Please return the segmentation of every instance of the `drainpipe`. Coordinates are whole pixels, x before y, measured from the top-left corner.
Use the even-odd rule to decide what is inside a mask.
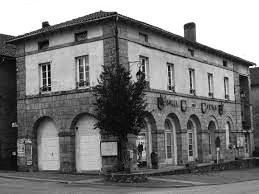
[[[115,46],[116,60],[116,65],[119,65],[119,47],[118,32],[118,15],[116,15],[115,22]]]

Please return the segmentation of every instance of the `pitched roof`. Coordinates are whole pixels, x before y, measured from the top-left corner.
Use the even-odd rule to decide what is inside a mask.
[[[256,68],[250,68],[250,73],[251,85],[259,85],[259,67],[254,67]]]
[[[98,12],[97,12],[84,16],[74,19],[54,25],[51,25],[37,30],[21,35],[12,38],[7,42],[11,42],[10,43],[17,40],[24,39],[40,34],[52,32],[69,27],[75,26],[77,25],[95,21],[100,20],[113,16],[117,14],[117,12],[108,12],[100,11]]]
[[[39,29],[16,37],[11,38],[8,42],[9,43],[15,43],[16,41],[39,35],[39,34],[50,33],[58,30],[91,22],[103,20],[108,18],[117,17],[127,22],[130,22],[144,27],[152,30],[169,37],[176,40],[184,43],[199,49],[219,55],[230,59],[236,61],[243,63],[249,66],[253,66],[256,65],[255,63],[248,61],[233,55],[227,53],[220,50],[215,49],[199,43],[190,41],[181,36],[172,33],[157,27],[131,18],[117,13],[118,12],[108,12],[100,11],[85,16],[74,19],[58,24]]]
[[[6,44],[6,41],[11,38],[13,38],[13,36],[2,34],[0,34],[0,56],[3,55],[1,56],[15,57],[15,45]]]

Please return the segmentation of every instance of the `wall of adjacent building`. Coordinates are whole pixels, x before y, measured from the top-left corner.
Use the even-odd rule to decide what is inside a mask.
[[[16,122],[16,77],[15,58],[2,58],[0,55],[0,103],[1,101],[0,108],[0,169],[16,169],[16,156],[11,154],[16,151],[17,127],[12,127],[12,123]]]

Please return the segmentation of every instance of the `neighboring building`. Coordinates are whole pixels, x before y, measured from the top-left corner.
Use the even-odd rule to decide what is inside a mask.
[[[251,103],[253,107],[253,112],[254,130],[254,141],[255,149],[258,150],[259,150],[259,67],[254,67],[256,68],[250,68],[251,86]]]
[[[253,129],[251,123],[250,106],[241,106],[243,101],[249,103],[250,80],[249,73],[249,68],[253,63],[196,42],[195,38],[195,23],[185,24],[185,38],[171,33],[156,27],[113,12],[105,12],[101,11],[63,23],[51,26],[47,22],[43,22],[41,29],[14,38],[8,42],[17,45],[17,68],[18,150],[18,164],[19,170],[59,170],[65,172],[81,172],[95,170],[105,170],[116,167],[117,157],[113,155],[101,156],[100,141],[116,141],[116,138],[105,134],[100,135],[99,130],[94,130],[95,116],[94,98],[90,87],[95,85],[104,65],[114,64],[117,56],[122,65],[129,65],[134,81],[139,68],[144,71],[150,87],[147,91],[147,109],[145,123],[145,127],[137,138],[136,143],[143,142],[142,158],[146,162],[147,168],[151,166],[151,152],[158,153],[159,168],[175,165],[181,165],[192,161],[203,162],[215,161],[217,153],[216,147],[220,147],[219,156],[221,160],[233,160],[237,157],[249,157],[253,148]],[[241,99],[240,92],[244,91],[247,95]]]
[[[16,117],[16,77],[15,54],[15,47],[12,45],[6,45],[6,40],[12,37],[8,35],[0,34],[0,169],[16,169],[16,149],[17,133],[17,129],[13,123],[17,120]]]

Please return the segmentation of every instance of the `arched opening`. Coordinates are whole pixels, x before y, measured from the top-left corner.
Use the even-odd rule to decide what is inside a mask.
[[[200,132],[198,137],[198,131],[201,131],[201,127],[200,122],[197,116],[195,115],[191,115],[187,123],[187,141],[188,161],[190,161],[199,160],[198,156],[202,156],[202,139],[201,134]]]
[[[230,137],[231,125],[229,121],[228,120],[225,124],[225,133],[226,137],[225,135],[226,141],[226,149],[229,149],[230,143]]]
[[[59,142],[58,131],[54,122],[51,118],[47,117],[43,117],[45,118],[41,118],[38,122],[36,122],[37,141],[38,169],[41,171],[56,171],[60,169],[60,157]]]
[[[176,136],[176,132],[175,125],[172,119],[168,118],[165,121],[164,125],[165,131],[165,141],[164,139],[165,145],[165,153],[166,163],[176,165],[177,163],[177,147]]]
[[[209,138],[208,136],[209,141],[208,146],[209,144],[209,154],[211,159],[214,160],[216,156],[216,152],[215,143],[214,144],[215,140],[215,137],[216,125],[214,121],[210,121],[208,127],[208,132],[209,136],[208,134]]]
[[[196,147],[195,144],[195,130],[193,122],[190,120],[188,120],[187,125],[187,139],[188,145],[187,143],[188,147],[188,161],[194,161],[195,155],[196,154],[195,151],[196,151],[195,148]]]
[[[97,121],[94,117],[88,114],[80,114],[80,115],[76,117],[76,119],[72,124],[74,125],[75,131],[75,151],[76,167],[76,171],[79,172],[100,170],[101,168],[100,144],[101,138],[99,130],[100,129],[95,129],[94,126]]]

